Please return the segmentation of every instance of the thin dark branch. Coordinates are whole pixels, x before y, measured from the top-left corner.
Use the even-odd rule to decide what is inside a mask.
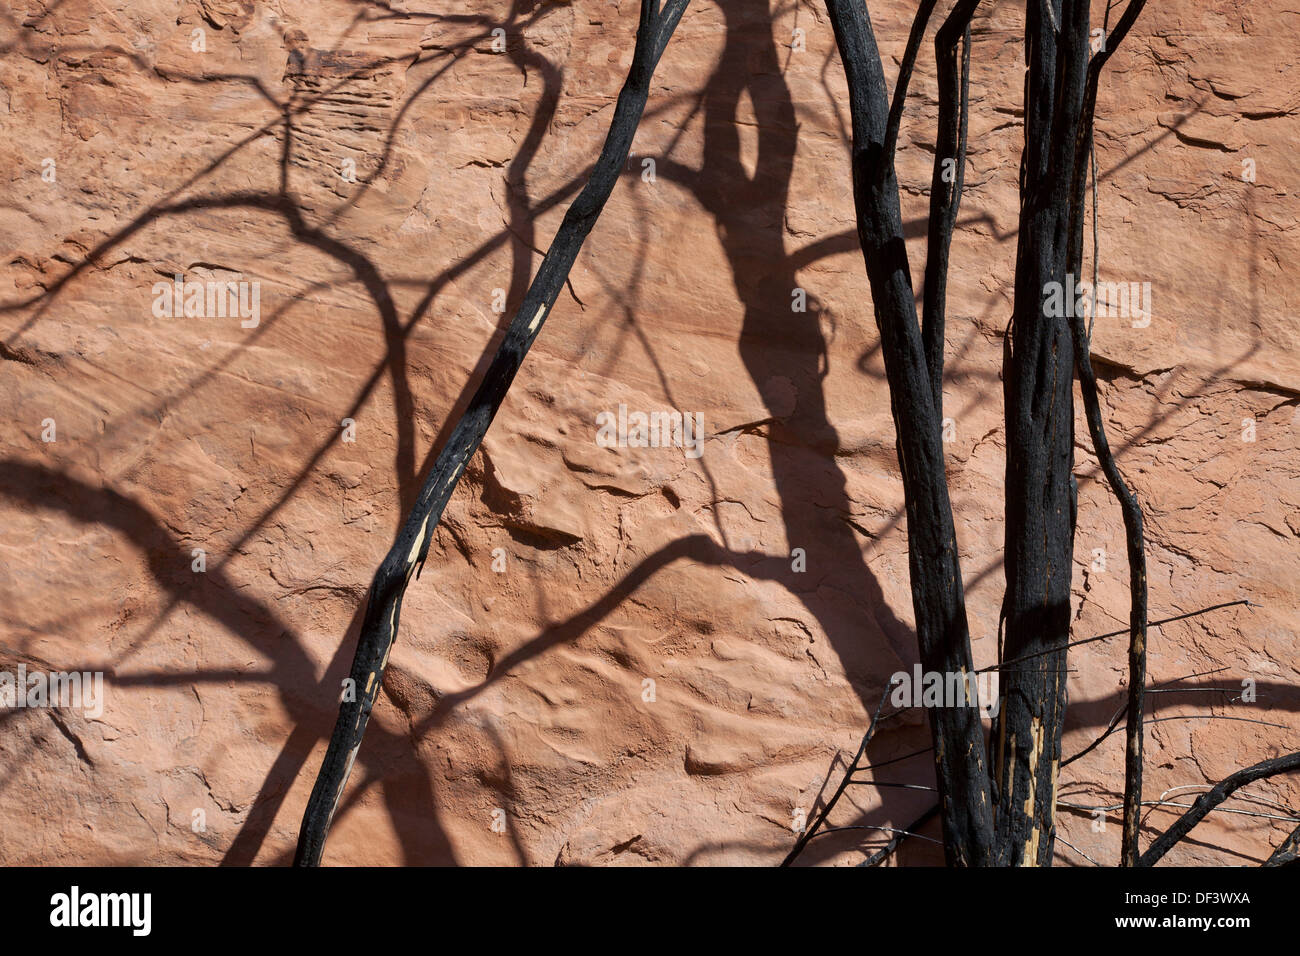
[[[1105,731],[1082,750],[1060,762],[1062,768],[1072,763],[1094,750],[1117,729],[1119,721],[1123,719],[1128,709],[1127,700],[1117,711],[1109,723]],[[1175,683],[1180,680],[1190,679],[1218,673],[1227,669],[1226,667],[1185,675],[1163,683]],[[1164,689],[1159,684],[1152,687],[1148,687],[1146,693],[1153,693],[1176,692],[1180,690],[1176,688]],[[1154,622],[1149,626],[1156,626],[1165,622]]]
[[[903,58],[901,62],[887,121],[883,153],[891,162],[894,155],[908,88],[925,31],[938,0],[922,0],[913,21]]]
[[[865,767],[861,767],[857,768],[858,771],[873,770],[878,770],[884,767],[918,756],[932,752],[932,748],[927,747],[879,763],[875,763]]]
[[[1143,714],[1145,686],[1148,594],[1142,510],[1136,496],[1122,477],[1107,438],[1099,400],[1097,382],[1090,355],[1090,334],[1083,315],[1073,314],[1070,323],[1081,395],[1090,434],[1098,462],[1121,509],[1125,529],[1130,578],[1129,685],[1126,732],[1125,783],[1125,807],[1122,832],[1121,865],[1128,867],[1137,863],[1142,782]],[[1118,24],[1114,38],[1107,38],[1103,49],[1089,61],[1080,120],[1076,134],[1069,203],[1067,276],[1079,276],[1082,264],[1082,228],[1088,161],[1093,148],[1093,127],[1100,72],[1113,50],[1120,44],[1145,4],[1145,0],[1131,0]],[[1073,296],[1074,289],[1066,289],[1066,296]]]
[[[1287,729],[1286,725],[1265,721],[1255,718],[1236,717],[1229,715],[1203,714],[1191,714],[1187,715],[1175,715],[1144,720],[1144,724],[1149,724],[1168,721],[1201,719],[1214,720],[1222,720],[1246,722],[1281,729]]]
[[[1194,611],[1148,623],[1149,628],[1190,618],[1221,609],[1234,606],[1257,606],[1248,600],[1242,599],[1214,605]],[[1002,665],[991,665],[973,672],[977,674],[995,670],[1005,669],[1010,665],[1054,653],[1056,651],[1046,651],[1018,656]],[[1127,629],[1095,636],[1069,643],[1067,647],[1075,647],[1105,640],[1130,633]]]
[[[941,841],[913,832],[902,831],[896,828],[877,825],[863,825],[848,825],[823,829],[816,835],[820,836],[836,832],[860,830],[868,830],[890,832],[906,836],[913,837],[942,845]]]
[[[905,829],[896,831],[896,836],[889,841],[885,846],[857,865],[861,867],[870,867],[875,866],[890,856],[903,841],[913,836],[921,836],[918,831],[931,820],[939,814],[939,806],[936,804],[927,810]],[[931,838],[921,837],[927,840]]]
[[[1063,768],[1076,761],[1097,748],[1101,743],[1115,732],[1119,723],[1127,712],[1129,706],[1126,701],[1116,712],[1108,724],[1106,730],[1083,749],[1070,757],[1063,760],[1060,765]]]
[[[631,65],[617,101],[605,142],[586,185],[571,204],[480,385],[443,448],[372,583],[350,675],[352,695],[344,697],[324,759],[304,813],[294,865],[318,866],[331,824],[351,772],[395,642],[406,588],[423,566],[439,520],[470,459],[474,455],[566,281],[571,268],[621,174],[647,100],[654,69],[689,0],[670,0],[661,12],[657,0],[643,0]]]
[[[1146,867],[1152,866],[1180,841],[1210,812],[1241,787],[1258,780],[1300,769],[1300,751],[1264,761],[1236,772],[1199,797],[1192,805],[1165,833],[1161,834],[1139,858],[1136,865]]]
[[[926,263],[922,309],[922,337],[934,401],[938,413],[942,418],[945,314],[950,247],[963,193],[967,146],[971,44],[970,23],[980,0],[959,0],[936,35],[935,50],[939,97],[935,158],[932,170]],[[959,41],[963,44],[959,75],[956,48]]]
[[[1292,832],[1262,865],[1267,867],[1290,866],[1300,865],[1300,826],[1298,826]]]
[[[880,716],[893,685],[892,683],[886,685],[879,704],[863,737],[853,759],[848,766],[838,787],[811,825],[807,826],[794,846],[779,866],[786,867],[790,865],[822,826],[851,781],[852,775],[857,769],[860,761],[881,718]]]

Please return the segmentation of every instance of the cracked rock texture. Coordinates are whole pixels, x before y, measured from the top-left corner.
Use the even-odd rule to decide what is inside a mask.
[[[600,145],[632,51],[635,0],[445,2],[15,0],[0,17],[0,166],[7,190],[0,212],[1,669],[105,671],[104,711],[14,709],[0,713],[0,862],[284,864],[332,726],[367,587],[447,423],[454,419]],[[854,749],[888,676],[916,661],[893,425],[849,193],[844,80],[821,5],[695,0],[662,61],[627,169],[487,439],[451,502],[422,576],[409,590],[389,675],[326,850],[326,863],[775,864]],[[1110,439],[1147,512],[1152,619],[1242,598],[1254,602],[1152,631],[1150,677],[1181,692],[1154,694],[1147,739],[1147,798],[1184,802],[1237,768],[1297,748],[1300,543],[1300,171],[1296,1],[1173,0],[1151,4],[1103,77],[1097,132],[1102,281],[1151,284],[1151,318],[1098,318],[1094,345]],[[975,20],[968,185],[953,253],[947,349],[948,462],[978,664],[994,661],[1001,587],[1003,435],[1000,370],[1012,292],[1022,107],[1022,3],[987,0]],[[1080,416],[1074,626],[1079,638],[1126,627],[1127,572],[1119,510],[1099,480]],[[1076,808],[1119,803],[1122,733],[1061,773],[1061,834],[1097,862],[1117,861],[1120,819]],[[929,42],[910,95],[898,155],[913,272],[919,289],[937,99]],[[1122,638],[1073,652],[1066,756],[1093,740],[1123,702],[1127,675]],[[1264,859],[1294,824],[1219,812],[1169,862],[1239,864]],[[704,450],[599,446],[596,415],[619,408],[702,414]],[[155,285],[188,280],[258,284],[257,326],[235,316],[154,314]],[[926,791],[854,787],[834,823],[904,827],[933,801]],[[883,725],[868,754],[878,764],[929,746],[922,712]],[[870,4],[891,81],[915,5],[895,0]],[[1248,786],[1228,807],[1287,817],[1300,808],[1300,780]],[[882,839],[859,829],[817,840],[806,860],[846,865]],[[879,770],[880,780],[933,784],[924,754]],[[934,844],[911,840],[894,862],[938,863]],[[1152,806],[1144,843],[1177,811]],[[1058,864],[1087,863],[1058,841]]]

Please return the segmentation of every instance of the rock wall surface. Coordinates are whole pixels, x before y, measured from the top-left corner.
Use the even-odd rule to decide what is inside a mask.
[[[105,672],[104,707],[0,711],[0,863],[287,863],[351,658],[365,592],[447,424],[454,419],[601,144],[632,51],[636,1],[368,0],[16,0],[0,17],[0,177],[0,370],[0,670]],[[701,864],[778,862],[855,747],[888,676],[916,662],[894,429],[850,200],[844,80],[820,4],[695,0],[663,59],[628,167],[514,388],[448,509],[421,579],[410,587],[388,678],[325,854],[327,864]],[[1234,0],[1153,2],[1103,77],[1098,126],[1100,274],[1104,282],[1150,284],[1150,314],[1097,319],[1095,349],[1112,443],[1146,510],[1153,620],[1244,597],[1253,602],[1152,630],[1150,702],[1146,797],[1182,803],[1239,767],[1298,748],[1300,732],[1300,396],[1299,5]],[[999,369],[1011,303],[1022,135],[1022,2],[985,0],[974,24],[969,168],[949,287],[947,449],[977,664],[995,660],[1001,586],[1003,433]],[[1119,510],[1099,479],[1080,415],[1074,629],[1079,638],[1126,627],[1127,572]],[[1117,861],[1120,825],[1122,778],[1122,732],[1061,772],[1061,866]],[[1168,860],[1188,864],[1258,862],[1294,828],[1300,781],[1277,778],[1240,794],[1206,822]],[[937,100],[929,43],[910,94],[898,159],[918,289]],[[1097,737],[1125,699],[1123,639],[1073,652],[1066,755]],[[701,415],[701,449],[602,447],[596,416],[620,410]],[[922,712],[885,723],[868,751],[882,781],[933,784]],[[853,787],[835,823],[903,827],[934,801],[926,790]],[[244,312],[169,308],[175,275],[242,291]],[[869,4],[890,77],[903,50],[914,3]],[[852,830],[816,841],[809,862],[852,864],[881,835]],[[893,862],[939,863],[935,844],[912,840]],[[1151,806],[1146,839],[1172,822],[1177,808]]]

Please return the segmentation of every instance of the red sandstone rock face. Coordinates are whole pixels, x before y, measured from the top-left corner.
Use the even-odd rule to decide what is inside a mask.
[[[106,671],[104,714],[20,709],[0,714],[0,862],[286,863],[334,716],[367,587],[439,437],[512,307],[599,147],[631,50],[636,2],[480,3],[18,1],[4,18],[0,113],[7,198],[0,211],[1,356],[2,668]],[[902,506],[889,405],[849,195],[843,79],[822,8],[696,0],[664,57],[629,167],[444,520],[422,577],[409,592],[391,668],[325,855],[327,863],[775,863],[856,741],[888,675],[915,662]],[[1279,4],[1178,0],[1150,5],[1103,78],[1098,127],[1102,280],[1151,283],[1152,321],[1098,320],[1095,349],[1111,440],[1146,509],[1153,619],[1244,597],[1255,603],[1152,631],[1150,678],[1182,687],[1259,687],[1253,705],[1215,693],[1155,694],[1148,736],[1147,797],[1182,801],[1241,766],[1297,748],[1300,321],[1296,11]],[[1002,331],[1010,314],[1021,128],[1021,3],[989,0],[974,23],[970,166],[949,291],[948,460],[978,664],[993,661],[1002,584]],[[1079,418],[1075,632],[1080,638],[1126,626],[1127,580],[1120,513],[1101,483]],[[1072,653],[1066,755],[1093,739],[1124,700],[1123,641],[1090,645]],[[918,288],[936,101],[928,43],[905,121],[898,160]],[[1294,824],[1220,812],[1168,859],[1197,864],[1262,860]],[[154,315],[155,287],[179,272],[194,280],[259,282],[260,320]],[[600,447],[595,416],[618,408],[701,413],[703,449]],[[1062,804],[1115,806],[1122,788],[1122,733],[1060,773]],[[903,827],[932,801],[924,791],[853,789],[841,822]],[[1091,812],[1061,809],[1062,835],[1096,861],[1118,859],[1119,813],[1098,833]],[[884,725],[869,754],[878,763],[929,745],[921,712]],[[888,71],[901,55],[913,3],[871,4]],[[1297,780],[1254,784],[1227,807],[1289,816]],[[814,843],[810,861],[855,863],[860,830]],[[927,757],[881,769],[880,780],[932,783]],[[911,841],[901,862],[938,862],[935,845]],[[1087,862],[1058,842],[1060,864]],[[1153,832],[1176,811],[1151,808]],[[1269,722],[1193,720],[1209,713]]]

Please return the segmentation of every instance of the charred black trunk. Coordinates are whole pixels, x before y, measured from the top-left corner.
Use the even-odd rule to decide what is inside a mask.
[[[1073,347],[1065,303],[1074,299],[1076,278],[1067,276],[1070,189],[1089,52],[1089,15],[1087,0],[1046,0],[1027,3],[1026,38],[1025,144],[1021,168],[1021,204],[1013,312],[1004,367],[1006,438],[1005,515],[1005,593],[1002,612],[1006,629],[1001,676],[1002,703],[996,735],[997,829],[1000,862],[1004,865],[1049,865],[1052,857],[1056,787],[1066,698],[1066,645],[1068,641],[1076,496],[1073,474]]]

